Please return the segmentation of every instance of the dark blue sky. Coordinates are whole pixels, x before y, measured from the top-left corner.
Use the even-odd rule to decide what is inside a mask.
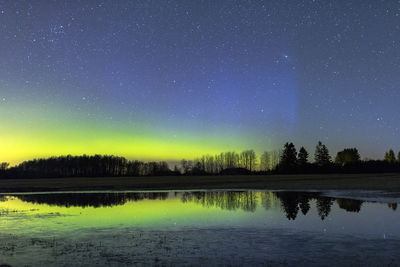
[[[356,146],[363,156],[381,158],[388,148],[400,150],[400,1],[78,1],[0,1],[0,113],[0,146],[7,156],[16,161],[35,156],[65,153],[115,153],[130,157],[167,158],[175,159],[196,154],[234,149],[254,148],[257,152],[281,148],[284,142],[293,141],[298,146],[305,145],[312,153],[318,140],[323,141],[333,153],[343,148]],[[147,145],[152,154],[140,155]]]

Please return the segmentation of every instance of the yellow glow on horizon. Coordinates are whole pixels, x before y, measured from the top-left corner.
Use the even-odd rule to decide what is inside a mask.
[[[12,166],[25,160],[29,160],[35,158],[45,158],[53,156],[68,155],[94,155],[94,154],[123,156],[129,159],[148,160],[181,160],[182,158],[191,159],[206,154],[216,154],[233,148],[225,144],[217,144],[212,140],[205,140],[206,138],[177,139],[173,137],[167,137],[147,136],[143,134],[134,134],[130,135],[126,134],[98,133],[90,134],[90,132],[80,131],[66,133],[53,131],[52,133],[48,133],[42,134],[38,133],[26,134],[21,133],[13,134],[8,134],[0,133],[0,161],[10,162]]]
[[[1,155],[0,161],[6,161],[12,164],[16,164],[22,161],[40,157],[46,157],[63,155],[104,154],[122,156],[132,159],[149,160],[179,160],[183,158],[191,159],[207,153],[217,153],[221,150],[194,143],[165,141],[161,140],[153,140],[146,138],[123,138],[119,139],[105,138],[101,138],[82,140],[47,140],[43,140],[21,136],[17,138],[15,137],[1,138],[5,141],[0,142]]]
[[[134,159],[146,161],[154,160],[177,161],[183,159],[192,159],[207,154],[215,155],[226,151],[248,149],[249,145],[245,145],[244,140],[250,141],[238,135],[230,136],[226,130],[218,133],[205,131],[201,133],[179,129],[161,129],[156,126],[143,124],[139,122],[133,123],[112,122],[106,123],[98,119],[87,120],[79,117],[66,117],[62,110],[54,110],[51,116],[47,113],[32,114],[29,107],[20,108],[24,112],[3,118],[0,124],[0,162],[9,162],[12,166],[31,159],[65,155],[92,155],[96,154],[122,156],[128,159]],[[37,119],[41,117],[45,119]]]

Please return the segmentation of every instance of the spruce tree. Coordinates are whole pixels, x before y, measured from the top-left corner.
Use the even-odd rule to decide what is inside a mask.
[[[293,143],[289,143],[287,142],[284,146],[279,165],[280,170],[285,171],[292,171],[296,168],[297,164],[297,152],[295,147]]]
[[[316,147],[315,154],[315,163],[320,166],[325,166],[330,164],[331,162],[331,156],[329,155],[329,151],[325,145],[320,141],[319,141]]]
[[[308,158],[309,154],[308,153],[304,147],[301,147],[298,154],[298,164],[301,166],[305,166],[308,162]]]

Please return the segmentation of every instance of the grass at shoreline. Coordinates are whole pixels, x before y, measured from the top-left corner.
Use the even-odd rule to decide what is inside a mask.
[[[262,176],[255,175],[245,176],[174,176],[152,177],[109,177],[87,178],[57,178],[35,179],[0,179],[0,192],[27,192],[89,190],[162,190],[207,189],[250,189],[291,190],[373,190],[400,191],[400,174],[386,173],[388,174],[327,174],[323,175],[319,174],[305,175],[268,175]]]

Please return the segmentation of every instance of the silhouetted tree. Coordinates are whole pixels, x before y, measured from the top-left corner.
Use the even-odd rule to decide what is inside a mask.
[[[244,150],[246,151],[242,151],[239,158],[240,164],[241,167],[250,170],[251,168],[251,151],[249,150]]]
[[[3,162],[1,163],[0,164],[0,171],[4,171],[9,167],[9,163],[7,162]]]
[[[267,152],[268,151],[264,152],[260,159],[260,161],[263,161],[262,163],[260,162],[260,169],[265,171],[268,170],[272,170],[276,168],[280,161],[281,155],[281,151],[271,151]]]
[[[342,165],[353,163],[360,161],[360,156],[358,150],[355,148],[347,148],[337,153],[337,155],[335,159],[335,163]]]
[[[224,168],[224,154],[222,153],[219,154],[215,156],[215,161],[217,172],[217,173],[221,172]]]
[[[305,148],[303,147],[301,147],[298,154],[298,163],[300,166],[304,166],[307,165],[308,161],[308,157],[309,155]]]
[[[0,162],[0,177],[5,177],[6,175],[6,171],[9,165],[10,164],[6,162],[2,162],[1,164]]]
[[[385,155],[384,160],[390,163],[392,163],[396,162],[395,154],[393,150],[391,148],[389,151],[385,153]]]
[[[250,156],[250,171],[252,171],[256,168],[257,164],[257,158],[256,154],[254,150],[249,150]]]
[[[174,172],[179,173],[181,173],[180,167],[179,169],[177,165],[174,165]]]
[[[138,176],[161,175],[178,175],[182,173],[186,175],[229,174],[256,174],[257,158],[255,150],[246,150],[238,154],[234,151],[221,153],[214,156],[205,155],[192,161],[183,159],[181,163],[181,170],[177,166],[172,172],[166,162],[151,162],[131,161],[124,158],[110,155],[78,156],[63,156],[29,160],[10,168],[8,163],[0,163],[0,178],[72,177]],[[346,149],[338,153],[335,159],[337,164],[331,164],[329,152],[324,144],[318,142],[315,153],[315,165],[307,162],[308,152],[302,147],[297,155],[296,149],[293,143],[286,143],[282,151],[264,152],[260,159],[260,175],[268,170],[274,173],[364,173],[400,172],[400,164],[392,149],[385,154],[385,160],[359,160],[360,156],[356,148]]]
[[[182,161],[181,159],[181,165],[183,172],[183,174],[187,174],[191,173],[193,166],[193,161],[189,160],[187,160],[183,159]]]
[[[285,143],[284,148],[282,152],[281,159],[278,167],[280,171],[287,172],[291,172],[295,170],[297,165],[297,152],[295,147],[293,143],[287,143],[289,142]]]
[[[190,174],[195,175],[204,175],[206,174],[204,168],[204,166],[201,161],[195,160],[194,166],[192,167],[191,172]]]
[[[210,155],[206,155],[206,171],[207,173],[211,173],[213,174],[218,173],[218,170],[215,158],[214,157]]]
[[[270,169],[270,154],[267,151],[263,152],[263,153],[260,158],[260,170],[265,171],[271,170]]]
[[[234,152],[227,152],[223,153],[224,157],[224,168],[234,168],[238,167],[239,163],[239,158],[240,158],[238,154],[237,153],[233,151]]]
[[[171,175],[172,173],[166,162],[151,162],[145,163],[138,161],[129,161],[122,157],[110,156],[103,156],[99,155],[89,156],[85,155],[81,156],[76,156],[66,155],[68,156],[53,157],[45,159],[36,159],[24,162],[16,166],[6,170],[6,177],[16,178],[57,177],[86,177],[123,176],[158,175]]]
[[[276,151],[272,151],[271,156],[271,164],[270,168],[272,169],[276,168],[280,161],[281,156],[282,152],[281,150],[274,150]]]
[[[329,154],[329,152],[326,146],[320,141],[319,141],[316,147],[315,154],[315,163],[319,166],[325,166],[330,164],[331,162],[331,158]]]

